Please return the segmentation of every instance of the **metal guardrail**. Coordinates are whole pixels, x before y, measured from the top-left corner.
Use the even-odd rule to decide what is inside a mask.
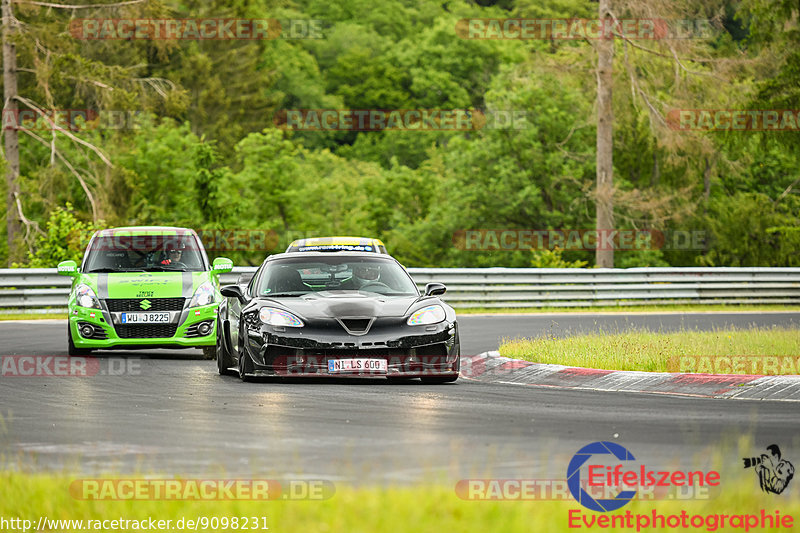
[[[671,267],[665,268],[596,269],[479,268],[410,268],[409,272],[420,288],[433,281],[444,283],[449,288],[443,299],[456,308],[524,308],[547,307],[628,306],[653,304],[664,305],[693,303],[714,304],[800,304],[800,268],[718,268]],[[0,269],[0,312],[64,312],[71,282],[71,278],[58,275],[54,269]],[[234,283],[242,272],[254,272],[255,267],[237,267],[221,277],[221,284]]]

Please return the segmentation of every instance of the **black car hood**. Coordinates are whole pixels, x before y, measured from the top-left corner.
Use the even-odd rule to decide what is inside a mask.
[[[275,302],[303,317],[310,318],[373,317],[402,317],[408,314],[412,305],[419,300],[419,296],[393,297],[347,291],[320,291],[299,297],[261,298],[262,303]],[[431,303],[437,303],[438,299],[433,298]]]

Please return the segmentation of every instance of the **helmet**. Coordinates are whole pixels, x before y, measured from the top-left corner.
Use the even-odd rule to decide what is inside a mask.
[[[379,279],[380,275],[380,266],[375,264],[369,264],[361,263],[353,266],[353,274],[358,278],[367,281],[375,281]]]

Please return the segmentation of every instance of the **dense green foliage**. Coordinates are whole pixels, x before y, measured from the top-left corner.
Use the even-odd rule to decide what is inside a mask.
[[[150,0],[138,4],[73,11],[13,3],[17,18],[24,23],[17,38],[20,95],[46,109],[92,109],[130,112],[126,128],[83,129],[72,134],[99,149],[101,155],[58,131],[36,130],[20,134],[21,186],[27,238],[9,253],[3,226],[0,260],[50,266],[74,255],[64,240],[68,214],[77,228],[141,224],[276,231],[279,251],[295,238],[334,234],[382,237],[391,252],[407,266],[577,266],[594,263],[593,251],[469,251],[455,246],[457,232],[472,229],[590,229],[594,227],[595,133],[595,52],[592,41],[463,39],[455,29],[459,19],[500,17],[572,18],[596,16],[597,3],[586,0],[446,2],[398,0]],[[713,0],[700,4],[673,0],[662,2],[613,2],[618,16],[714,20],[713,36],[679,42],[615,41],[614,143],[616,227],[694,233],[705,237],[696,249],[663,249],[617,252],[616,265],[800,266],[799,132],[676,132],[663,121],[671,109],[800,109],[800,37],[797,0]],[[70,20],[77,18],[261,18],[322,20],[323,38],[258,40],[78,40],[69,35]],[[464,131],[287,131],[275,127],[274,113],[288,109],[371,109],[452,109],[525,111],[525,118],[511,128]],[[223,253],[240,263],[259,263],[264,251]]]

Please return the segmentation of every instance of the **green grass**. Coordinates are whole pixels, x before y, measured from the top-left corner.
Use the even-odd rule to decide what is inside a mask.
[[[656,333],[641,331],[611,334],[596,333],[564,338],[545,337],[533,339],[505,339],[498,350],[503,356],[535,362],[600,369],[666,372],[675,370],[667,366],[670,358],[685,356],[754,356],[763,355],[800,357],[800,330],[783,328],[763,329],[728,329],[713,331],[684,331],[672,333]]]
[[[456,308],[456,312],[463,315],[472,314],[530,314],[553,313],[626,313],[649,312],[653,313],[678,312],[740,312],[763,311],[779,311],[796,312],[800,311],[800,306],[780,305],[739,305],[681,304],[679,305],[653,305],[631,306],[602,306],[580,307],[552,307],[530,308]]]
[[[463,532],[493,532],[568,531],[568,511],[577,509],[588,518],[602,516],[585,509],[574,501],[472,501],[460,499],[455,492],[455,483],[391,488],[337,486],[334,496],[324,501],[156,501],[149,500],[97,501],[72,499],[68,486],[77,477],[63,474],[32,474],[0,471],[4,497],[0,501],[0,516],[7,519],[16,517],[34,520],[34,529],[40,516],[56,519],[90,520],[131,519],[179,520],[206,517],[266,517],[266,524],[271,531],[419,533],[444,531]],[[654,510],[663,515],[678,514],[683,510],[690,514],[758,514],[763,509],[774,516],[774,511],[800,519],[800,491],[789,489],[780,497],[761,493],[753,472],[742,472],[738,463],[735,468],[719,469],[723,474],[720,492],[708,500],[670,501],[634,501],[609,516],[627,512],[650,515]]]

